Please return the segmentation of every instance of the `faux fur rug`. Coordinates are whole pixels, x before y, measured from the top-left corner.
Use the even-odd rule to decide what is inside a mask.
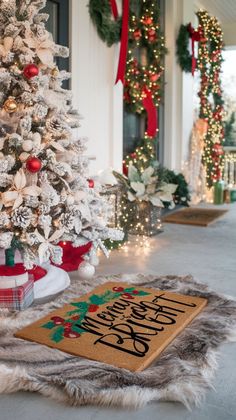
[[[135,373],[97,362],[75,357],[51,348],[12,337],[14,332],[38,319],[50,311],[63,305],[76,297],[88,292],[96,286],[109,280],[120,281],[122,276],[109,276],[81,283],[74,284],[53,302],[32,307],[20,313],[11,314],[7,311],[1,310],[0,335],[0,393],[10,393],[22,390],[27,391],[36,391],[44,395],[72,405],[83,405],[88,404],[122,406],[135,408],[143,406],[150,401],[164,400],[181,402],[188,407],[201,402],[207,389],[211,388],[213,375],[217,367],[217,359],[218,349],[221,343],[236,340],[236,300],[214,293],[204,285],[194,282],[191,277],[176,277],[172,276],[158,277],[147,275],[122,275],[124,281],[161,290],[169,290],[189,295],[203,297],[208,299],[208,306],[172,343],[162,354],[151,367],[142,372]]]

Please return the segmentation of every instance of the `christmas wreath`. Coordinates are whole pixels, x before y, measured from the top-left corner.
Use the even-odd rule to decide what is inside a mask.
[[[180,28],[176,43],[177,51],[176,51],[178,62],[182,70],[187,73],[192,71],[192,55],[190,54],[189,47],[189,43],[190,35],[188,27],[189,29],[189,24],[185,25],[181,24]]]
[[[108,0],[90,0],[88,5],[89,9],[89,13],[92,20],[97,30],[99,36],[109,47],[116,43],[120,42],[121,29],[122,19],[118,17],[116,9],[112,9],[112,2]]]
[[[196,30],[192,27],[191,23],[185,25],[181,25],[179,33],[177,40],[177,55],[178,61],[182,70],[186,72],[192,72],[192,76],[197,68],[197,60],[195,57],[195,42],[199,42],[201,38],[202,34],[202,29],[200,25]],[[189,49],[189,42],[191,39],[191,55]]]

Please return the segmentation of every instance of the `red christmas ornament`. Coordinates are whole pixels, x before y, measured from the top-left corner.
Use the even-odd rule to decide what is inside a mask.
[[[213,152],[217,155],[215,156],[223,155],[224,153],[223,149],[221,144],[217,143],[215,144],[214,144],[213,148]]]
[[[141,30],[140,29],[136,29],[133,33],[133,37],[137,42],[141,37]]]
[[[143,24],[147,25],[151,25],[153,23],[153,19],[151,17],[147,16],[145,17],[144,17],[143,21],[142,19]]]
[[[23,71],[24,76],[28,79],[30,79],[36,76],[38,76],[39,72],[39,68],[34,64],[30,64],[26,66],[25,67]]]
[[[26,162],[26,167],[28,171],[32,173],[36,173],[40,171],[42,166],[41,160],[36,157],[29,157]]]
[[[126,176],[128,176],[128,168],[126,164],[125,163],[124,161],[123,163],[123,174]]]
[[[152,42],[156,40],[156,31],[153,29],[149,29],[148,32],[148,39],[151,43]]]
[[[153,74],[150,76],[150,80],[153,82],[157,81],[159,79],[160,75],[158,74]]]
[[[93,179],[90,179],[88,180],[89,188],[94,188],[94,180]]]

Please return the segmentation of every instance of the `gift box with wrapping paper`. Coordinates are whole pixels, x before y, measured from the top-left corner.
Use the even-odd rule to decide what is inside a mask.
[[[28,274],[25,270],[22,264],[16,264],[14,267],[0,266],[0,308],[6,308],[12,310],[22,310],[26,308],[31,305],[34,299],[34,278],[32,274]]]

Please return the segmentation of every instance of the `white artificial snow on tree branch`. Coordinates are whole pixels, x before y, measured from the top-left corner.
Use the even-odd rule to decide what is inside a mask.
[[[100,188],[97,180],[92,187],[88,181],[88,159],[86,155],[85,139],[79,137],[80,116],[71,106],[72,93],[62,87],[63,81],[70,78],[70,73],[58,69],[55,63],[55,56],[68,57],[68,48],[55,44],[50,33],[44,27],[49,15],[39,12],[46,4],[46,0],[0,0],[0,209],[0,248],[8,249],[13,243],[21,249],[25,266],[30,269],[38,260],[42,262],[50,259],[57,264],[61,263],[62,249],[56,244],[61,241],[72,241],[75,247],[91,242],[90,258],[96,262],[96,251],[99,246],[106,253],[103,243],[106,239],[119,240],[123,237],[119,231],[111,230],[106,227],[110,209],[105,199],[100,196]],[[30,172],[27,162],[32,157],[37,158],[41,166],[36,174]],[[23,69],[30,64],[36,65],[39,71],[34,77],[27,77]],[[15,107],[12,111],[9,107],[9,99]]]

